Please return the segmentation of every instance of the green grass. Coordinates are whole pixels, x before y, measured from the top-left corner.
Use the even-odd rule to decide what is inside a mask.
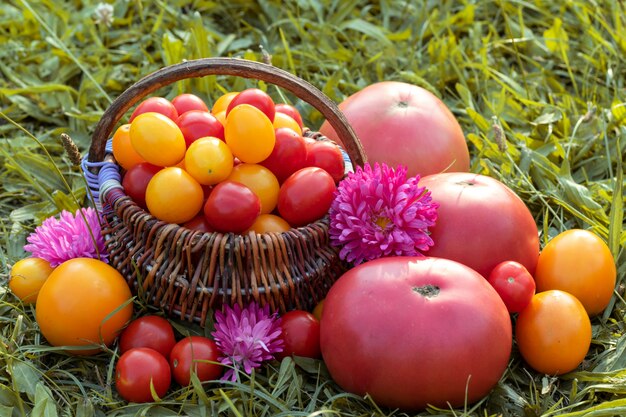
[[[626,152],[626,7],[620,0],[412,1],[382,0],[378,2],[323,0],[228,2],[176,0],[147,2],[115,0],[111,27],[94,21],[95,1],[10,0],[0,6],[0,243],[0,416],[169,416],[174,415],[273,416],[406,416],[403,412],[378,408],[371,400],[344,393],[330,380],[321,361],[274,362],[240,384],[216,383],[173,391],[158,404],[128,405],[120,399],[112,386],[113,355],[109,352],[85,360],[51,350],[37,331],[32,308],[20,305],[5,287],[10,265],[25,255],[22,248],[25,238],[42,219],[84,201],[85,191],[81,175],[64,154],[59,135],[67,132],[85,153],[95,124],[112,99],[144,74],[181,60],[212,56],[242,57],[262,61],[270,54],[272,63],[311,82],[337,102],[368,84],[385,79],[415,83],[436,93],[452,110],[462,125],[472,152],[472,171],[494,176],[507,184],[525,200],[539,225],[542,243],[561,231],[575,227],[590,229],[606,240],[618,264],[618,284],[612,302],[603,315],[593,319],[593,343],[589,355],[578,370],[558,378],[538,374],[526,366],[515,350],[503,379],[488,398],[465,409],[424,411],[422,415],[609,416],[626,414],[626,343],[623,296],[626,273],[624,210],[624,156]],[[211,101],[224,91],[254,85],[253,81],[220,77],[180,82],[158,93],[169,98],[190,90]],[[308,125],[316,129],[322,122],[319,112],[287,95],[301,110]],[[279,94],[273,87],[261,85],[273,94]]]

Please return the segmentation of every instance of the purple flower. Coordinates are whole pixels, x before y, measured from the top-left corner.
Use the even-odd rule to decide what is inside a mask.
[[[365,261],[387,256],[418,256],[429,249],[433,242],[428,232],[428,227],[435,225],[438,204],[432,201],[430,192],[418,186],[419,176],[406,179],[407,168],[403,166],[393,169],[384,164],[380,165],[376,163],[373,168],[367,164],[362,168],[358,166],[354,173],[350,173],[339,185],[329,212],[330,222],[330,238],[333,245],[341,248],[339,255],[341,259],[349,261],[357,265]]]
[[[27,237],[28,244],[24,245],[24,250],[32,253],[34,257],[42,258],[48,261],[52,267],[58,266],[65,261],[73,258],[84,257],[95,258],[107,262],[108,255],[105,248],[104,239],[101,232],[98,214],[93,208],[83,208],[74,215],[63,209],[59,219],[50,216]]]
[[[224,312],[216,311],[215,330],[212,334],[217,345],[223,355],[219,358],[220,362],[226,365],[232,365],[235,369],[229,369],[222,379],[237,380],[237,370],[243,369],[247,374],[251,374],[253,368],[259,368],[262,362],[273,359],[275,354],[283,350],[283,342],[281,335],[280,319],[276,314],[270,315],[268,304],[263,309],[253,302],[243,309],[236,303],[233,309],[225,305]]]

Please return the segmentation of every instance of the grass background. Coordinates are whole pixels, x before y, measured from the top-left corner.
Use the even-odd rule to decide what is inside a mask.
[[[163,66],[199,57],[230,56],[270,62],[307,80],[338,102],[369,84],[385,79],[415,83],[435,93],[449,106],[463,127],[472,153],[472,171],[497,177],[517,192],[529,206],[539,226],[542,244],[564,229],[589,228],[606,240],[618,264],[618,283],[613,300],[602,316],[593,319],[593,347],[579,370],[558,378],[537,374],[526,366],[515,351],[504,377],[488,398],[460,410],[425,410],[422,415],[585,416],[626,415],[626,343],[623,294],[626,271],[624,212],[624,159],[626,143],[626,6],[619,0],[475,0],[443,1],[269,0],[257,1],[126,0],[108,1],[114,12],[108,25],[99,2],[58,0],[11,0],[0,5],[0,387],[0,416],[163,416],[176,415],[271,416],[402,416],[414,414],[378,408],[371,400],[344,393],[331,382],[320,361],[288,360],[271,364],[241,383],[219,383],[174,390],[158,404],[129,405],[119,399],[111,384],[115,353],[110,351],[84,361],[50,349],[38,334],[32,308],[20,305],[5,287],[11,264],[26,255],[22,248],[26,236],[45,218],[63,209],[75,210],[85,197],[84,181],[63,153],[59,134],[68,132],[83,153],[88,149],[94,125],[112,100],[137,79]],[[211,77],[177,83],[158,92],[168,98],[190,90],[211,102],[223,92],[255,85],[251,80]],[[320,127],[322,117],[305,103],[294,100],[310,128]],[[274,95],[279,94],[273,86],[260,85]]]

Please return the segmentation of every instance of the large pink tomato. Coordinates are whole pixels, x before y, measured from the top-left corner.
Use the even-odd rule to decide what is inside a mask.
[[[423,88],[407,83],[391,81],[385,81],[370,85],[346,99],[339,106],[356,133],[370,162],[383,162],[393,167],[401,164],[408,167],[408,175],[427,175],[442,172],[469,172],[469,153],[463,132],[457,120],[445,104],[433,94]],[[341,143],[335,132],[328,122],[324,122],[320,129],[321,133],[338,143]]]
[[[333,379],[345,390],[360,395],[368,394],[380,405],[407,410],[422,409],[429,404],[445,408],[462,406],[465,402],[473,403],[487,395],[500,379],[508,364],[512,346],[512,326],[507,308],[490,284],[472,269],[453,261],[437,258],[419,257],[387,257],[364,263],[346,272],[331,288],[325,300],[320,329],[320,341],[323,358]]]
[[[494,178],[472,173],[442,173],[421,178],[420,185],[431,191],[433,200],[439,203],[437,224],[429,229],[435,245],[428,250],[428,256],[439,257],[454,260],[472,268],[487,278],[496,265],[505,261],[515,261],[523,265],[530,273],[534,274],[539,254],[539,242],[537,226],[531,213],[522,200],[508,187]]]

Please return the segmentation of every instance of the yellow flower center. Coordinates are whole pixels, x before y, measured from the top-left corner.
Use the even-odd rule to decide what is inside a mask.
[[[376,224],[383,230],[385,230],[387,226],[391,221],[388,217],[386,217],[380,216],[379,218],[378,216],[374,222]]]

